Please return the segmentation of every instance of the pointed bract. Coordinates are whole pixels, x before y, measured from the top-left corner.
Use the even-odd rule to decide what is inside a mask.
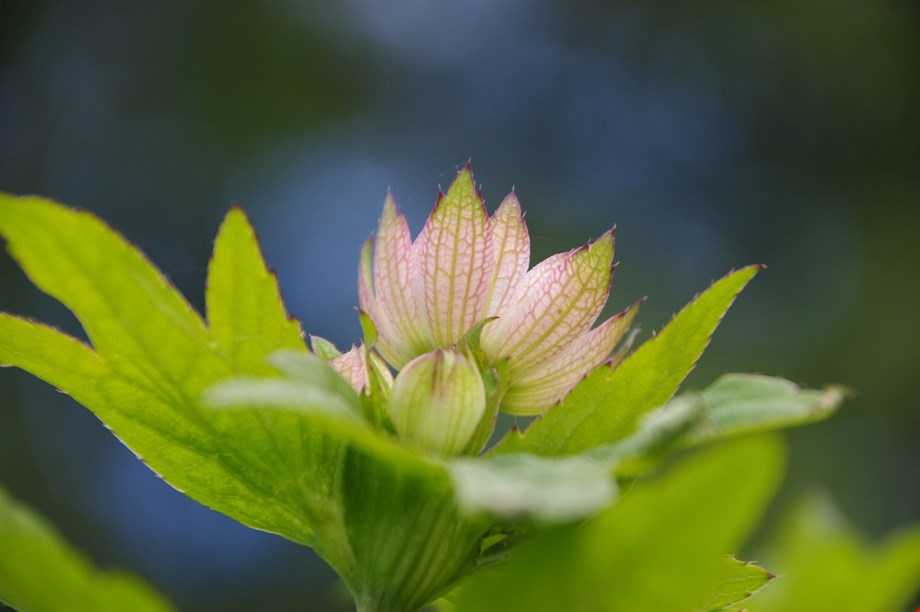
[[[387,321],[386,331],[397,336],[391,340],[408,345],[415,354],[429,350],[428,334],[419,315],[419,306],[414,294],[414,287],[417,282],[418,267],[413,254],[411,235],[406,219],[398,209],[392,195],[387,194],[374,248],[373,279],[374,290],[382,315]]]
[[[350,350],[334,358],[330,363],[333,368],[346,379],[359,394],[367,388],[368,384],[368,376],[361,349],[353,344]]]
[[[330,341],[324,338],[311,334],[309,336],[311,348],[316,355],[322,359],[327,361],[331,361],[342,354],[340,350]]]
[[[496,324],[485,329],[483,335],[483,349],[494,358],[510,357],[512,377],[549,359],[572,342],[582,333],[588,330],[606,303],[610,284],[613,243],[612,235],[608,232],[597,241],[573,251],[560,258],[551,258],[530,272],[526,290],[519,295],[507,313]]]
[[[492,276],[493,256],[492,236],[489,220],[480,195],[475,188],[470,170],[465,167],[457,176],[446,195],[440,198],[415,244],[415,252],[420,270],[421,306],[430,327],[430,338],[435,346],[444,347],[456,344],[473,325],[485,316],[485,301]]]
[[[490,315],[497,315],[507,309],[522,285],[529,266],[530,254],[530,238],[521,211],[520,205],[515,194],[511,193],[507,196],[491,219],[492,238],[494,253],[494,267],[486,302],[486,312]]]
[[[580,335],[577,339],[549,360],[532,369],[526,371],[516,379],[503,400],[503,411],[518,415],[535,415],[543,412],[561,399],[587,374],[609,358],[612,352],[628,330],[638,309],[638,304],[612,317],[597,327]]]

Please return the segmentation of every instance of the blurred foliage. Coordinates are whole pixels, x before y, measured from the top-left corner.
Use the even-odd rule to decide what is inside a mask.
[[[68,546],[52,527],[26,507],[15,502],[0,488],[0,599],[21,611],[67,612],[122,612],[129,610],[140,612],[165,612],[172,609],[171,605],[148,585],[134,576],[123,572],[104,572],[96,569],[79,553]]]
[[[813,495],[799,501],[790,511],[779,534],[769,545],[766,556],[771,568],[782,576],[751,603],[751,612],[781,611],[793,609],[814,610],[851,610],[865,612],[879,612],[908,609],[911,598],[920,591],[920,524],[887,535],[884,541],[870,544],[840,516],[839,512],[826,497]]]

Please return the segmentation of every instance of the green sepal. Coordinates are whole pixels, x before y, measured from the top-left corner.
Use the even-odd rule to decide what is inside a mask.
[[[359,320],[363,335],[364,341],[364,345],[373,348],[377,342],[378,334],[376,326],[370,316],[364,311],[358,308]]]
[[[325,361],[331,361],[343,353],[330,341],[318,336],[312,334],[309,336],[312,352]]]
[[[481,347],[481,336],[484,327],[498,319],[495,315],[483,319],[474,324],[458,344],[458,347],[468,349],[471,355],[480,363],[482,368],[486,369],[489,365],[486,360],[485,355]]]
[[[502,360],[493,367],[481,369],[481,373],[486,395],[486,410],[468,446],[464,450],[463,454],[472,455],[478,455],[488,443],[494,432],[502,400],[508,384],[508,360]],[[481,361],[476,361],[483,367]]]
[[[390,385],[392,380],[386,365],[380,357],[369,348],[367,344],[362,344],[360,348],[368,376],[369,386],[360,397],[366,418],[377,427],[394,435],[395,430],[387,412],[387,403],[389,399]]]

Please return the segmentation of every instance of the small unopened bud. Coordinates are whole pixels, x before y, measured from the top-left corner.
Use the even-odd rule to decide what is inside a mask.
[[[478,368],[465,355],[452,351],[438,349],[415,358],[402,369],[396,378],[389,397],[388,415],[398,435],[405,443],[422,449],[445,454],[461,453],[470,442],[485,412],[486,404],[484,385]]]

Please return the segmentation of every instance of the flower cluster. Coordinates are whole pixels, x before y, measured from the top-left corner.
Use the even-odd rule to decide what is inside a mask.
[[[471,362],[468,346],[470,333],[475,333],[482,368],[505,367],[507,381],[499,408],[517,416],[541,414],[566,395],[581,378],[608,358],[629,327],[636,308],[628,309],[593,327],[607,301],[613,270],[614,237],[612,229],[590,244],[551,257],[530,268],[530,239],[519,201],[513,192],[506,197],[491,218],[488,214],[468,166],[459,172],[446,194],[442,192],[420,235],[413,241],[405,216],[399,210],[391,193],[387,195],[377,233],[368,240],[362,251],[358,283],[360,307],[371,318],[378,336],[373,348],[393,368],[400,371],[395,386],[402,390],[401,377],[423,377],[432,384],[431,361]],[[359,390],[366,389],[366,373],[361,373],[365,360],[360,349],[355,349],[333,363]],[[398,401],[390,401],[390,417],[398,433],[408,438],[406,420]],[[480,377],[461,376],[462,383],[482,390]],[[481,413],[478,397],[467,412]],[[457,389],[457,396],[476,396]]]

